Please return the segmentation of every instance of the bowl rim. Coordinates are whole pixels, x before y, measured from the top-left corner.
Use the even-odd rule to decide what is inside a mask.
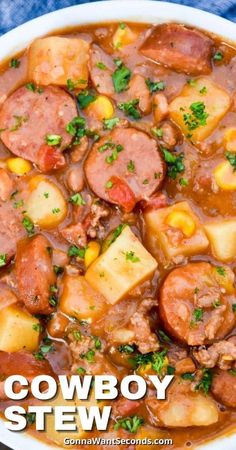
[[[151,0],[105,0],[71,6],[54,11],[31,20],[13,29],[0,37],[0,60],[3,61],[25,49],[34,39],[64,28],[69,28],[83,25],[100,23],[124,21],[155,24],[158,23],[175,21],[181,23],[192,26],[208,31],[217,35],[228,41],[236,42],[236,24],[214,14],[198,9],[189,6],[173,3]],[[1,442],[9,446],[14,450],[24,450],[30,446],[35,450],[55,450],[63,447],[57,447],[44,443],[24,432],[11,432],[6,429],[4,425],[4,420],[0,419],[0,438]],[[235,450],[236,446],[236,434],[229,434],[196,447],[200,450],[221,450],[224,446],[228,450]]]

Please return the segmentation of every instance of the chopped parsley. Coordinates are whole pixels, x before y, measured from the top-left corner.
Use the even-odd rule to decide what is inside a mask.
[[[139,262],[140,260],[140,258],[136,256],[134,252],[133,251],[129,251],[125,253],[125,256],[127,261],[131,261],[133,263]]]
[[[35,423],[36,419],[36,413],[26,413],[26,417],[27,425],[33,425]]]
[[[235,312],[236,312],[236,303],[232,304],[232,311]]]
[[[119,26],[120,29],[124,30],[126,28],[126,24],[124,23],[120,23]]]
[[[46,338],[43,339],[43,344],[41,344],[38,352],[34,353],[35,359],[38,360],[43,360],[45,359],[45,355],[47,355],[47,353],[52,352],[54,349],[53,343],[52,343],[51,339],[50,339],[46,337]]]
[[[204,312],[202,308],[195,308],[193,312],[193,322],[198,322],[203,320],[203,316]]]
[[[165,89],[165,83],[163,81],[155,82],[151,81],[150,78],[146,79],[145,81],[148,88],[151,93],[158,91],[161,91]]]
[[[34,225],[30,218],[27,216],[25,216],[22,221],[22,223],[29,236],[32,236],[34,233]]]
[[[229,372],[231,375],[236,376],[236,370],[234,369],[230,369]]]
[[[59,214],[61,210],[59,209],[61,208],[53,208],[52,211],[53,214]]]
[[[114,430],[116,431],[120,429],[121,428],[131,433],[136,433],[139,427],[144,423],[144,419],[142,417],[136,416],[131,416],[133,417],[128,417],[119,419],[114,426]]]
[[[4,267],[6,265],[7,259],[7,254],[0,254],[0,267]]]
[[[130,160],[128,164],[127,163],[127,168],[130,173],[134,173],[135,171],[135,166],[134,161]]]
[[[113,231],[112,235],[109,239],[107,245],[108,247],[113,243],[115,242],[118,237],[119,237],[123,230],[126,225],[127,224],[119,224],[115,230]]]
[[[145,354],[136,354],[134,358],[130,359],[130,363],[132,361],[137,369],[141,366],[145,366],[144,367],[150,364],[152,368],[156,373],[161,374],[162,374],[165,363],[166,356],[167,354],[167,350],[165,349],[160,352],[149,353]]]
[[[115,118],[107,119],[103,119],[104,130],[105,129],[112,130],[119,122],[120,119],[117,117],[113,117]]]
[[[48,192],[44,192],[44,194],[43,194],[46,199],[50,198],[49,197],[49,193]]]
[[[95,101],[97,97],[96,94],[93,93],[87,90],[84,90],[80,92],[77,97],[79,107],[83,110],[83,109],[87,108],[89,104]]]
[[[28,117],[25,116],[13,115],[14,120],[15,118],[15,123],[10,129],[11,132],[17,131],[20,127],[21,128],[24,123],[28,121]]]
[[[151,130],[152,134],[156,137],[161,138],[163,137],[163,130],[164,129],[160,128],[153,127]]]
[[[57,276],[63,273],[64,272],[64,268],[60,266],[56,265],[54,265],[53,268],[54,272]]]
[[[217,273],[222,276],[224,277],[226,273],[226,269],[225,268],[221,266],[217,266],[216,269]]]
[[[131,72],[124,64],[119,58],[114,60],[115,63],[117,67],[115,71],[114,71],[112,75],[112,79],[115,91],[118,93],[125,91],[128,87],[131,76]]]
[[[89,362],[94,362],[95,351],[91,349],[89,350],[85,353],[84,354],[80,354],[80,356],[82,359],[86,359]]]
[[[187,179],[185,178],[180,178],[179,180],[179,184],[184,187],[188,186],[188,184],[189,184]]]
[[[80,193],[76,193],[74,194],[69,198],[69,202],[73,203],[75,205],[80,206],[84,206],[86,203],[81,194]]]
[[[215,308],[217,308],[221,306],[221,302],[220,299],[216,299],[218,300],[213,301],[212,306]]]
[[[223,55],[221,51],[218,51],[214,54],[213,59],[215,61],[221,61],[223,59]]]
[[[111,149],[115,147],[115,144],[110,140],[106,142],[104,142],[106,143],[98,147],[98,151],[101,153],[105,152],[106,150]]]
[[[66,82],[68,90],[71,91],[73,91],[75,88],[76,87],[74,82],[70,79],[67,79],[67,82]]]
[[[197,80],[195,79],[188,79],[187,82],[191,87],[195,87],[197,83]]]
[[[135,347],[136,346],[127,344],[125,345],[121,345],[118,347],[118,351],[121,353],[130,354],[134,353],[135,349]]]
[[[123,111],[127,117],[128,116],[129,116],[137,120],[141,118],[141,114],[139,110],[137,108],[139,104],[139,99],[134,99],[130,101],[125,103],[120,103],[117,105],[119,109]]]
[[[123,150],[123,146],[119,144],[117,145],[115,145],[115,147],[111,154],[112,155],[107,156],[105,159],[105,160],[107,164],[111,164],[118,159],[118,153],[119,153]]]
[[[193,381],[195,377],[195,374],[193,373],[183,373],[185,374],[181,374],[181,378],[185,380],[188,380]]]
[[[110,179],[105,185],[106,189],[111,189],[113,187],[113,183]]]
[[[96,67],[100,69],[101,70],[106,70],[107,68],[107,66],[103,63],[99,61],[99,62],[96,63]]]
[[[86,128],[86,122],[84,118],[78,116],[74,118],[67,124],[66,129],[66,131],[75,138],[74,144],[79,144],[82,137],[85,136],[88,130]]]
[[[167,172],[169,177],[173,179],[176,179],[177,175],[180,173],[184,172],[185,168],[185,166],[183,162],[184,156],[183,152],[177,156],[172,153],[163,147],[162,146],[162,150],[165,162],[166,162],[168,167],[168,171]]]
[[[32,92],[36,92],[36,87],[34,83],[27,83],[25,86],[26,88]]]
[[[74,338],[76,341],[80,341],[82,340],[82,336],[80,331],[75,330],[74,332],[73,330],[73,334],[72,332]]]
[[[162,330],[158,330],[158,335],[161,341],[163,342],[170,343],[171,341],[170,337]]]
[[[83,259],[85,255],[85,250],[87,249],[83,248],[80,248],[75,245],[73,245],[69,247],[68,254],[69,257],[74,257],[72,256],[78,257],[82,259]]]
[[[233,168],[233,172],[234,171],[236,170],[236,154],[234,153],[232,153],[228,151],[224,153],[226,154],[225,155],[228,161]]]
[[[206,86],[204,86],[199,90],[200,94],[205,95],[207,93],[207,89]]]
[[[19,68],[20,64],[21,64],[20,60],[16,58],[12,58],[9,64],[9,67],[17,69],[15,68]]]
[[[56,146],[60,145],[62,141],[62,137],[60,135],[52,134],[47,134],[45,139],[47,144],[50,146]]]
[[[206,125],[206,119],[207,119],[209,115],[205,110],[205,106],[204,102],[202,102],[198,101],[191,104],[190,107],[191,113],[184,113],[183,116],[184,122],[188,129],[190,131],[194,130],[200,126],[202,126]],[[182,111],[184,111],[184,108],[181,108]]]
[[[33,330],[38,332],[41,333],[43,329],[42,330],[42,325],[40,323],[36,323],[32,325],[32,328]]]
[[[203,369],[202,370],[202,377],[200,382],[195,386],[195,390],[200,391],[198,390],[202,390],[207,395],[211,386],[213,377],[212,373],[210,369],[205,368]]]
[[[79,375],[83,375],[87,372],[86,371],[83,367],[78,367],[76,370],[77,374]]]

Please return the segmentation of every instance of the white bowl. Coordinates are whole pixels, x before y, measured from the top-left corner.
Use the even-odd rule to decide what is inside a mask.
[[[147,23],[158,23],[172,21],[180,22],[200,28],[204,29],[221,36],[226,39],[236,42],[236,24],[215,15],[200,10],[185,6],[172,3],[144,0],[119,0],[115,1],[104,1],[78,5],[56,11],[40,17],[22,25],[0,37],[0,61],[11,56],[27,47],[30,42],[36,38],[44,35],[58,29],[88,24],[103,22],[125,21]],[[0,441],[12,448],[14,450],[24,450],[30,448],[34,450],[55,450],[59,447],[48,446],[42,443],[23,432],[11,432],[6,429],[2,420],[0,420]],[[223,450],[223,448],[230,450],[236,450],[236,433],[229,436],[215,440],[198,447],[199,450]]]

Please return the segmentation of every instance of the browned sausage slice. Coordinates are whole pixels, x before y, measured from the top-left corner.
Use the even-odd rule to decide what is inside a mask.
[[[20,243],[17,248],[16,263],[16,274],[19,299],[26,304],[25,305],[28,311],[33,314],[49,314],[54,310],[50,303],[50,298],[53,294],[52,286],[55,287],[56,279],[53,269],[52,261],[50,253],[50,243],[43,235],[38,235],[28,240]]]
[[[111,56],[105,52],[98,45],[94,44],[91,46],[90,55],[89,68],[92,81],[98,92],[105,95],[111,96],[115,93],[112,78],[112,74],[116,68],[115,64]],[[105,65],[105,69],[98,68],[101,63]]]
[[[211,387],[211,391],[216,399],[221,403],[228,407],[236,408],[236,376],[229,371],[223,370],[218,370],[216,374],[213,377],[213,381]]]
[[[119,194],[124,196],[125,185],[134,198],[134,204],[140,200],[147,198],[161,186],[165,173],[165,165],[159,152],[155,140],[150,137],[145,133],[132,128],[123,129],[117,128],[107,135],[94,145],[85,163],[85,171],[88,182],[91,188],[99,197],[116,204],[123,205],[119,198]],[[120,184],[122,188],[119,193],[116,192],[113,197],[109,194],[114,190],[112,184],[112,180],[120,180]]]
[[[147,57],[174,70],[180,72],[184,72],[191,75],[206,74],[210,73],[211,69],[211,54],[213,46],[213,41],[201,32],[197,30],[190,29],[180,24],[168,23],[170,24],[162,24],[156,27],[141,48],[141,53]]]
[[[160,300],[159,304],[161,317],[169,333],[179,340],[191,345],[203,345],[215,339],[220,339],[225,337],[231,330],[235,323],[235,318],[232,309],[232,305],[235,294],[233,287],[231,283],[232,291],[228,293],[224,286],[219,282],[220,277],[215,267],[208,263],[203,262],[199,263],[191,263],[175,269],[171,271],[163,283],[160,293]],[[229,269],[227,276],[231,277],[232,271]],[[226,282],[226,277],[222,277],[222,283]]]
[[[21,87],[12,94],[4,103],[0,111],[0,128],[4,130],[1,134],[1,138],[4,144],[15,154],[38,164],[40,157],[40,150],[45,147],[46,139],[46,135],[57,135],[61,137],[61,143],[60,148],[53,146],[51,148],[54,152],[59,153],[71,143],[72,136],[66,132],[66,125],[77,115],[76,106],[73,99],[62,89],[55,87],[44,87],[42,92],[37,90],[33,92],[25,87]]]
[[[0,201],[0,226],[1,230],[0,235],[0,255],[6,255],[6,260],[9,261],[14,255],[16,251],[16,246],[18,241],[26,236],[26,232],[22,224],[22,215],[18,210],[13,208],[13,206],[10,202],[2,203]]]

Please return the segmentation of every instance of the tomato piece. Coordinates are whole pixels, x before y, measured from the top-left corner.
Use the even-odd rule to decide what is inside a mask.
[[[120,205],[127,212],[131,212],[135,206],[136,202],[135,196],[133,192],[125,181],[115,176],[112,176],[110,180],[112,184],[110,188],[107,188],[108,195],[111,201],[112,201]]]
[[[65,166],[65,159],[62,153],[58,150],[46,144],[45,144],[40,147],[40,149],[38,155],[38,164],[40,168],[43,172],[47,172],[53,170],[59,169]]]

